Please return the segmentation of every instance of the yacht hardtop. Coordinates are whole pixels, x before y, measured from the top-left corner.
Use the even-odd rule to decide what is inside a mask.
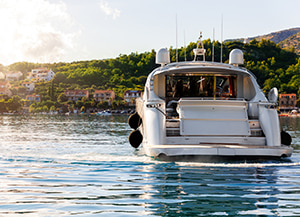
[[[136,113],[130,116],[128,123],[134,130],[129,136],[129,140],[132,146],[137,148],[142,143],[146,153],[153,157],[208,156],[243,157],[290,157],[293,150],[290,146],[291,138],[287,133],[280,130],[279,120],[276,108],[278,91],[274,87],[270,92],[267,99],[257,83],[254,75],[246,69],[238,66],[243,64],[243,52],[238,49],[231,50],[229,64],[194,60],[190,62],[182,62],[170,63],[169,51],[163,48],[158,51],[155,62],[162,65],[149,74],[146,82],[143,97],[136,100]],[[205,60],[205,49],[194,49],[195,56],[201,54]]]

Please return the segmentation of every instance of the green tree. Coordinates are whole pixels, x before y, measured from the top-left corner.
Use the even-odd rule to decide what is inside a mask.
[[[88,89],[92,92],[97,89],[110,89],[115,91],[116,95],[116,100],[123,100],[123,95],[124,91],[129,89],[136,90],[143,90],[148,75],[153,69],[157,67],[155,63],[155,52],[153,49],[151,52],[123,54],[116,58],[103,60],[79,61],[68,63],[38,64],[23,62],[15,63],[5,67],[0,65],[4,70],[19,71],[23,73],[25,78],[26,73],[37,67],[45,67],[52,68],[55,73],[53,80],[49,82],[44,82],[36,83],[35,93],[40,95],[43,101],[51,100],[56,103],[56,108],[59,108],[67,101],[63,94],[66,89]],[[237,48],[241,49],[244,53],[244,57],[245,61],[244,66],[255,74],[258,82],[265,92],[274,86],[277,86],[281,92],[299,92],[300,69],[299,56],[290,50],[286,50],[282,49],[272,41],[266,40],[253,40],[248,43],[243,43],[240,41],[228,41],[223,43],[223,62],[228,62],[229,53],[232,49]],[[192,42],[185,47],[178,48],[179,60],[184,62],[185,58],[189,61],[194,59],[193,49],[196,47],[196,42]],[[206,51],[206,61],[212,60],[212,48],[213,42],[209,39],[203,41]],[[221,43],[215,40],[214,61],[216,62],[220,61],[220,51]],[[176,49],[169,47],[171,61],[176,61]],[[25,95],[21,87],[13,89],[13,94]],[[106,105],[102,103],[96,105],[105,109]],[[90,106],[95,107],[95,102],[91,102]],[[79,109],[84,105],[82,103],[79,107],[75,106]],[[50,104],[42,104],[45,105],[49,108]],[[11,86],[20,85],[16,83]],[[86,100],[89,102],[92,98]]]
[[[65,102],[69,101],[68,100],[67,96],[63,93],[62,93],[58,96],[57,101],[61,103]]]
[[[29,112],[31,113],[35,113],[36,112],[36,108],[34,103],[30,105],[29,108]]]
[[[79,110],[83,105],[84,107],[84,102],[81,100],[77,100],[75,104],[75,105]]]
[[[56,112],[56,108],[53,104],[50,108],[50,111],[54,112],[55,110]]]
[[[65,74],[62,72],[57,72],[54,77],[53,79],[53,83],[59,84],[61,83],[65,83],[67,81],[67,77],[66,74]]]
[[[44,104],[41,108],[41,111],[44,112],[48,112],[49,110],[49,108],[45,105]]]
[[[1,99],[0,102],[0,113],[6,112],[7,111],[7,107],[4,99]]]
[[[21,99],[19,96],[15,95],[12,98],[7,101],[7,107],[9,111],[17,111],[21,110],[22,106]]]
[[[18,95],[20,96],[24,96],[24,98],[27,92],[27,88],[23,86],[19,86],[18,89]]]

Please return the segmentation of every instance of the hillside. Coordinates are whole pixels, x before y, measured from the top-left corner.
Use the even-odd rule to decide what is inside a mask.
[[[90,98],[76,101],[67,101],[64,92],[67,90],[88,90],[91,97],[96,90],[114,90],[116,97],[111,104],[120,107],[125,106],[124,99],[124,92],[128,90],[143,90],[147,75],[158,66],[155,63],[155,51],[153,51],[139,54],[137,53],[132,53],[128,55],[121,55],[115,59],[80,61],[69,63],[53,63],[43,64],[23,62],[14,63],[8,66],[8,71],[21,71],[26,76],[33,68],[46,67],[53,70],[55,74],[54,78],[48,82],[36,82],[35,87],[34,94],[38,95],[42,101],[31,104],[29,108],[31,112],[37,112],[61,109],[65,112],[70,108],[81,108],[88,109],[95,106],[100,108],[107,109],[109,104],[97,103]],[[269,92],[270,88],[277,87],[280,93],[296,93],[300,96],[300,57],[289,49],[285,50],[281,48],[272,41],[262,40],[260,41],[256,40],[249,43],[244,43],[234,40],[223,43],[222,61],[228,62],[229,52],[236,47],[244,51],[244,66],[257,77],[257,81],[265,93]],[[6,97],[0,101],[0,112],[17,111],[23,104],[22,100],[28,94],[21,83],[23,81],[14,81],[11,90],[13,94],[12,98]],[[193,49],[198,45],[192,41],[186,48],[174,49],[170,48],[170,58],[172,62],[176,61],[177,52],[179,61],[184,61],[185,57],[189,61],[193,61]],[[212,41],[208,39],[202,42],[207,51],[206,61],[212,60]],[[215,60],[221,59],[221,44],[215,41],[214,46],[215,50],[214,54]],[[299,39],[298,34],[294,38]],[[288,41],[284,43],[288,45]]]
[[[287,39],[297,33],[300,32],[300,28],[290,28],[292,29],[288,29],[275,32],[270,33],[265,35],[253,37],[250,37],[246,40],[250,41],[254,39],[259,40],[264,39],[272,41],[276,43],[277,44]]]
[[[299,32],[295,34],[282,41],[278,43],[279,46],[285,49],[294,49],[295,52],[299,55],[300,55],[300,32]]]
[[[292,29],[288,29],[275,32],[259,36],[245,38],[231,39],[225,41],[239,41],[244,42],[245,40],[248,42],[254,39],[260,41],[263,39],[272,41],[279,45],[282,48],[289,50],[294,49],[294,52],[300,55],[300,28],[290,28]]]

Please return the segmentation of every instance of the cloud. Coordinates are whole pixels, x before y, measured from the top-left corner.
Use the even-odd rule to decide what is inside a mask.
[[[57,57],[62,57],[65,53],[66,49],[72,45],[68,44],[67,40],[68,37],[58,32],[51,31],[47,31],[45,32],[38,32],[35,38],[36,41],[30,46],[28,46],[24,45],[24,55],[31,59],[39,59],[39,61],[46,62],[50,62],[60,59]]]
[[[1,32],[0,37],[0,63],[6,65],[19,61],[50,62],[59,61],[66,54],[67,50],[72,49],[74,36],[79,33],[71,32],[72,21],[67,12],[66,6],[63,2],[55,3],[51,3],[46,0],[0,0],[0,28]]]
[[[113,17],[113,19],[115,19],[120,16],[120,10],[116,8],[111,8],[106,1],[102,0],[101,0],[99,6],[100,4],[100,8],[105,14]]]

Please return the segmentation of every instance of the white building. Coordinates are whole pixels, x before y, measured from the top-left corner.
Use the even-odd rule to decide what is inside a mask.
[[[29,73],[28,79],[36,81],[48,81],[52,80],[55,74],[52,70],[53,69],[43,68],[39,68],[37,69],[33,69],[30,74]]]
[[[0,72],[0,80],[4,80],[5,78],[5,74],[2,72]]]
[[[132,90],[126,90],[124,93],[124,102],[125,100],[128,104],[129,102],[129,105],[134,105],[135,103],[136,98],[137,98],[141,97],[142,93],[142,91]]]
[[[23,73],[19,71],[10,71],[6,73],[6,80],[11,81],[18,81],[22,79]]]
[[[12,92],[10,90],[11,86],[9,82],[5,81],[1,82],[0,83],[0,95],[5,95],[9,97],[13,96],[12,95]]]
[[[35,83],[33,82],[22,82],[22,84],[21,85],[27,88],[27,91],[33,91],[35,87]]]

